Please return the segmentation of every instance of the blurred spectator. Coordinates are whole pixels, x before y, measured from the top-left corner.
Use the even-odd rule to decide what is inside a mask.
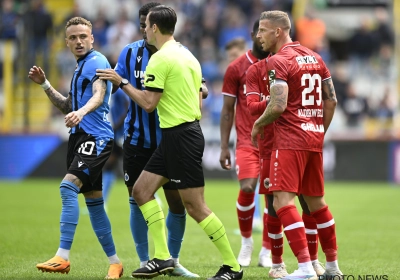
[[[317,18],[314,10],[309,7],[306,11],[304,16],[297,19],[295,23],[296,33],[296,40],[300,42],[300,44],[316,52],[319,47],[323,45],[323,41],[325,37],[326,31],[325,23],[321,20]]]
[[[106,47],[107,43],[107,31],[110,25],[110,24],[106,17],[104,9],[100,8],[97,15],[92,21],[92,33],[95,39],[94,44],[94,48],[97,50],[102,51],[102,49]]]
[[[347,64],[341,64],[337,63],[333,68],[331,73],[332,79],[334,85],[338,103],[338,106],[342,107],[343,105],[344,99],[345,99],[347,95],[347,91],[349,87],[349,80],[348,69]]]
[[[355,30],[354,34],[352,36],[348,41],[349,45],[350,63],[351,69],[351,73],[364,75],[371,74],[369,70],[370,68],[370,60],[374,52],[376,36],[373,33],[371,29],[370,20],[364,17],[361,20],[359,28]]]
[[[87,18],[83,13],[81,10],[79,5],[78,2],[75,2],[70,13],[68,13],[60,23],[60,24],[57,28],[57,32],[61,32],[65,33],[65,23],[69,21],[71,18],[78,17],[82,17]]]
[[[203,100],[203,105],[209,120],[212,126],[219,126],[222,107],[223,105],[223,95],[219,93],[223,92],[222,91],[222,85],[223,81],[222,78],[220,78],[215,80],[211,83],[208,83],[209,94],[207,98],[208,99]]]
[[[383,123],[392,123],[395,112],[396,107],[396,103],[391,92],[389,87],[386,87],[384,91],[383,96],[374,112],[374,117],[378,119]]]
[[[222,19],[222,28],[219,37],[218,43],[220,50],[224,48],[228,42],[235,38],[239,37],[243,37],[247,42],[251,40],[248,30],[250,29],[245,19],[247,18],[245,16],[237,6],[233,5],[227,5],[223,12]]]
[[[368,102],[366,98],[358,94],[353,84],[349,84],[347,91],[347,95],[344,100],[342,105],[343,111],[346,117],[347,122],[346,123],[348,127],[356,128],[360,128],[362,125],[364,120],[368,115],[369,111],[369,107]]]
[[[43,70],[49,75],[50,73],[49,64],[50,44],[51,32],[53,28],[53,21],[52,17],[45,7],[42,0],[31,0],[30,3],[30,8],[24,16],[24,19],[26,34],[28,38],[28,57],[27,61],[28,63],[27,67],[31,67],[31,66],[36,64],[36,59],[39,53],[42,55],[43,63]]]
[[[111,24],[107,31],[106,35],[107,39],[107,45],[108,43],[106,54],[110,54],[112,52],[119,52],[128,44],[134,41],[136,36],[138,32],[138,28],[134,23],[129,20],[127,12],[124,7],[121,7],[118,19],[115,23]]]
[[[200,43],[200,61],[202,69],[202,73],[207,82],[211,83],[214,79],[216,79],[221,76],[220,72],[219,71],[218,59],[217,55],[214,51],[216,47],[213,39],[209,36],[204,36]]]
[[[226,56],[228,64],[246,52],[247,48],[246,47],[246,42],[244,38],[235,38],[226,44],[225,48],[226,54]]]
[[[0,16],[0,39],[15,39],[17,36],[17,31],[18,15],[14,10],[14,0],[3,0],[1,7]]]

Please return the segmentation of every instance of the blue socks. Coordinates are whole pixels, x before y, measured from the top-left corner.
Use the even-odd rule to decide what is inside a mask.
[[[182,243],[185,230],[186,222],[186,212],[183,214],[175,214],[169,211],[166,220],[166,224],[168,232],[168,248],[172,257],[176,259],[179,258],[179,255]]]
[[[104,203],[107,203],[110,192],[110,191],[115,180],[115,175],[113,171],[103,171],[102,180],[103,183],[102,190],[103,195]]]
[[[111,226],[107,215],[104,208],[104,203],[103,198],[91,199],[85,198],[86,203],[90,217],[91,223],[97,237],[102,246],[103,249],[107,256],[108,257],[112,256],[116,254],[115,246],[112,237],[111,230]]]
[[[142,213],[134,199],[130,196],[129,200],[131,212],[130,217],[130,225],[132,234],[140,261],[143,262],[149,260],[148,229],[147,225],[143,217]],[[169,211],[166,220],[166,224],[168,231],[168,248],[172,258],[176,259],[180,257],[179,256],[185,230],[186,222],[186,213],[182,214],[175,214]]]
[[[130,226],[132,235],[134,240],[137,253],[141,262],[147,261],[149,260],[148,237],[148,228],[146,222],[140,209],[135,200],[131,197],[129,198],[130,208]]]
[[[59,248],[70,250],[71,248],[79,218],[79,213],[78,194],[80,190],[76,185],[71,182],[63,180],[60,185],[60,193],[62,201],[62,208],[60,220],[60,234],[61,232],[60,240],[60,244]]]

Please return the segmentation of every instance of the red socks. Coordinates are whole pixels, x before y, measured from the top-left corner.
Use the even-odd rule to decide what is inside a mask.
[[[283,256],[283,236],[282,225],[279,219],[279,218],[268,215],[267,225],[268,229],[268,233],[270,238],[271,246],[272,263],[274,264],[278,264],[283,263],[282,254]]]
[[[318,258],[318,236],[317,225],[315,220],[312,216],[308,215],[303,212],[302,217],[304,223],[306,235],[307,242],[310,255],[311,261],[317,260]]]
[[[248,238],[251,237],[252,233],[253,215],[254,217],[255,206],[254,199],[255,193],[247,193],[241,190],[240,190],[236,205],[237,207],[237,213],[239,225],[239,228],[241,232],[242,237]]]
[[[326,256],[326,261],[328,262],[337,261],[337,248],[335,228],[335,223],[332,215],[327,206],[326,206],[316,211],[311,213],[312,217],[316,220],[318,230],[318,234],[322,249]]]
[[[291,248],[299,263],[311,262],[308,250],[306,236],[303,222],[294,204],[280,208],[277,212],[278,217],[282,223],[286,237]]]

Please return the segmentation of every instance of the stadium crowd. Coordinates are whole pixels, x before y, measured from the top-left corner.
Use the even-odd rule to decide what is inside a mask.
[[[339,48],[331,40],[324,19],[318,16],[320,12],[329,8],[324,1],[309,1],[310,5],[302,17],[291,18],[294,27],[291,32],[292,40],[298,40],[304,45],[318,52],[328,64],[331,70],[338,97],[338,109],[328,136],[367,138],[367,126],[371,121],[381,127],[378,137],[395,137],[391,129],[396,113],[397,96],[395,87],[394,54],[394,35],[390,16],[389,7],[370,7],[369,16],[359,16],[358,27],[353,29],[343,39]],[[233,0],[160,0],[161,3],[170,5],[177,11],[178,17],[176,32],[176,39],[189,48],[199,60],[210,92],[209,97],[204,103],[202,123],[207,127],[214,128],[219,126],[220,113],[222,106],[222,79],[228,63],[225,47],[232,39],[241,38],[245,40],[247,50],[251,45],[251,25],[259,15],[260,11],[276,9],[287,11],[291,16],[296,0],[251,0],[247,1]],[[75,5],[68,15],[59,23],[54,21],[54,15],[49,12],[44,0],[2,0],[0,14],[0,42],[12,39],[21,50],[22,37],[28,38],[27,67],[42,53],[44,60],[44,71],[48,68],[49,55],[56,38],[62,38],[59,34],[64,32],[64,21],[74,16],[84,16],[92,21],[95,40],[94,48],[105,54],[114,66],[119,53],[126,44],[141,38],[137,17],[138,9],[147,1],[141,0],[124,1],[120,0],[109,1],[99,0],[75,1]],[[59,82],[65,94],[69,91],[70,70],[76,63],[73,57],[66,55],[69,49],[60,49],[56,55]],[[0,67],[0,81],[2,77],[2,67]]]

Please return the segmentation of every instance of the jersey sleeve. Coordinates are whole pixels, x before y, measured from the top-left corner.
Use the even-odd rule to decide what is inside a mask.
[[[164,88],[165,80],[167,76],[169,69],[169,64],[163,57],[157,56],[156,52],[151,58],[146,68],[144,81],[145,89],[156,92],[163,92]]]
[[[83,69],[82,76],[89,80],[92,83],[98,79],[100,78],[96,74],[96,69],[109,69],[110,65],[105,57],[99,56],[94,56],[88,60],[85,64]]]
[[[227,69],[223,80],[222,94],[225,95],[233,97],[237,97],[237,95],[239,91],[239,87],[240,81],[239,77],[237,77],[237,71],[233,64],[230,64]]]
[[[268,66],[268,71],[269,81],[270,85],[274,84],[276,79],[284,80],[284,81],[288,82],[288,67],[286,60],[282,57],[282,59],[278,59],[281,58],[281,57],[277,55],[275,55],[270,58],[267,64]]]
[[[129,79],[128,75],[127,77],[126,64],[126,59],[129,47],[125,47],[121,52],[118,59],[117,63],[115,66],[114,70],[115,70],[117,74],[119,74],[122,78]]]
[[[247,106],[250,113],[254,116],[259,116],[265,111],[266,105],[266,100],[262,101],[260,101],[261,90],[259,87],[259,82],[258,84],[259,77],[259,73],[257,68],[255,64],[252,64],[247,71],[246,76],[246,86],[247,90],[246,95]]]

